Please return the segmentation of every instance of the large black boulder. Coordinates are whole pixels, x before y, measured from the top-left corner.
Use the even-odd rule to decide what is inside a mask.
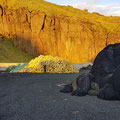
[[[78,78],[71,83],[72,84],[65,85],[65,87],[61,90],[59,91],[65,93],[70,93],[70,91],[72,95],[81,96],[85,96],[90,88],[91,80],[90,82],[91,74],[90,75],[89,70],[85,70],[81,71],[81,72]]]
[[[109,100],[119,100],[120,98],[120,43],[116,43],[118,44],[113,44],[109,45],[102,50],[96,57],[92,67],[90,71],[89,69],[89,72],[84,74],[80,74],[80,76],[75,80],[77,81],[72,83],[76,83],[76,91],[74,88],[73,84],[67,85],[67,87],[66,85],[67,91],[70,86],[69,92],[70,92],[74,95],[82,96],[88,94],[97,95],[98,97],[99,98]],[[63,91],[60,91],[65,93],[66,90],[64,88]],[[99,87],[99,91],[98,89]],[[94,93],[91,93],[92,92]]]
[[[120,92],[120,67],[119,65],[113,74],[112,80],[111,83],[113,86],[114,90]]]
[[[110,82],[106,85],[108,86],[106,87],[99,93],[98,98],[100,98],[108,100],[120,100],[120,66],[118,66],[114,72]]]
[[[100,52],[97,56],[92,67],[91,72],[94,76],[95,79],[93,81],[99,84],[99,86],[101,90],[99,94],[98,95],[99,98],[109,100],[116,100],[120,99],[120,43],[116,43],[118,44],[109,45]],[[102,88],[104,88],[103,90]]]
[[[81,73],[77,79],[75,80],[77,81],[73,81],[72,86],[73,88],[72,95],[83,96],[85,96],[90,88],[90,84],[91,84],[90,78],[91,74],[87,72],[89,71],[85,70],[86,71],[82,72]]]
[[[95,75],[104,76],[108,75],[114,72],[117,66],[120,65],[120,43],[116,43],[118,44],[110,45],[109,45],[102,50],[97,56],[95,59],[93,66],[91,70],[91,73]]]

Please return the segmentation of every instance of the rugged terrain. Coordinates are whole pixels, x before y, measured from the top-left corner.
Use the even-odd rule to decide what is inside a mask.
[[[3,3],[2,1],[0,2],[1,6],[0,11],[0,34],[2,34],[7,37],[12,39],[14,44],[18,47],[23,49],[25,51],[34,55],[35,56],[37,56],[41,54],[46,55],[58,56],[62,58],[66,59],[74,63],[83,63],[89,61],[93,61],[96,55],[107,45],[112,43],[116,43],[120,42],[120,17],[115,17],[111,16],[109,17],[105,16],[95,13],[89,13],[89,12],[76,9],[70,6],[60,6],[41,0],[7,0],[3,0]]]

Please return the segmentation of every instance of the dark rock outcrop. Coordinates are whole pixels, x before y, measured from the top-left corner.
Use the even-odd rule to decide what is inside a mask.
[[[72,93],[76,92],[77,94],[75,95],[82,96],[87,94],[91,95],[95,95],[99,97],[98,98],[109,100],[120,100],[120,43],[116,44],[110,45],[103,49],[97,56],[95,60],[91,70],[89,70],[89,72],[85,74],[81,77],[81,73],[80,76],[71,84],[73,89],[72,92]],[[84,91],[81,89],[84,88]],[[64,88],[63,91],[61,92],[64,92]],[[72,84],[75,83],[75,85]],[[87,76],[89,77],[86,77]],[[86,84],[83,84],[84,83]],[[85,91],[87,92],[84,92]]]

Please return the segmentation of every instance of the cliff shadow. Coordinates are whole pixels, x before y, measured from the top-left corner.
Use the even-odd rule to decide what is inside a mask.
[[[26,51],[20,47],[16,46],[14,43],[14,39],[11,39],[7,37],[2,35],[1,33],[0,35],[0,63],[18,63],[29,62],[32,58],[33,60],[34,56]]]

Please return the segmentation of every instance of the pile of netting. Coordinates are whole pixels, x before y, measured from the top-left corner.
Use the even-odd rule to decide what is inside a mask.
[[[36,73],[77,73],[79,72],[78,69],[75,68],[73,64],[65,60],[58,57],[54,57],[49,55],[47,56],[39,55],[41,56],[37,57],[36,58],[31,60],[23,69],[16,71],[17,72],[21,72]]]
[[[10,66],[5,70],[8,72],[16,72],[21,70],[29,63],[21,63],[14,65]]]

